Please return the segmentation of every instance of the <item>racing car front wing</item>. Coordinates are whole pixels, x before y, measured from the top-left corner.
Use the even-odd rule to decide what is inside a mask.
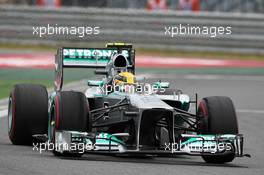
[[[228,134],[220,135],[204,135],[182,134],[179,142],[175,143],[165,143],[165,145],[157,148],[150,148],[143,146],[135,147],[134,149],[126,146],[124,142],[120,138],[125,137],[129,137],[129,133],[115,133],[117,134],[99,133],[95,134],[93,133],[70,131],[56,131],[55,136],[55,147],[57,152],[72,152],[83,153],[87,152],[100,153],[123,154],[135,154],[158,155],[191,155],[195,156],[208,155],[218,155],[233,154],[237,157],[241,157],[245,156],[250,157],[250,155],[243,153],[243,135],[239,134],[235,135]]]

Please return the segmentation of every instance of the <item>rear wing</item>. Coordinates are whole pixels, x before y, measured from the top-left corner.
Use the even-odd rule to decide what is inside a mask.
[[[66,47],[60,48],[57,50],[57,54],[55,56],[55,82],[54,80],[55,90],[57,91],[61,90],[63,83],[63,69],[66,68],[105,68],[111,60],[114,54],[117,53],[121,54],[125,56],[128,62],[128,65],[132,72],[134,72],[135,68],[135,51],[130,44],[112,43],[106,44],[106,48],[72,48]]]

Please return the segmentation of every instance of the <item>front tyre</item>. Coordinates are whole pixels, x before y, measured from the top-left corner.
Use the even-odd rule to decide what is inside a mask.
[[[54,101],[53,106],[51,113],[50,126],[50,131],[51,139],[54,144],[56,143],[55,136],[55,132],[56,130],[60,131],[68,131],[87,132],[90,127],[89,128],[90,122],[89,107],[88,102],[84,94],[80,92],[66,91],[62,91],[57,94]],[[55,156],[62,156],[79,157],[83,155],[83,153],[73,152],[64,151],[63,153],[59,152],[55,149],[53,152]]]
[[[213,97],[209,97],[203,98],[199,105],[198,111],[198,115],[202,117],[202,121],[200,126],[199,126],[201,135],[202,134],[238,134],[238,126],[236,114],[234,106],[232,101],[229,97],[219,96],[211,96]],[[235,153],[230,153],[232,154],[224,155],[210,155],[202,156],[203,159],[208,163],[218,163],[218,164],[222,163],[231,162],[235,157]]]

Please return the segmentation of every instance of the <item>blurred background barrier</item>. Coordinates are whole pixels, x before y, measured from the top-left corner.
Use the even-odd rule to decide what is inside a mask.
[[[205,51],[228,52],[246,53],[255,54],[264,54],[264,14],[260,13],[233,13],[177,11],[171,10],[149,11],[151,10],[130,8],[126,9],[116,8],[87,8],[73,7],[69,8],[65,7],[55,8],[28,6],[0,5],[0,43],[37,44],[75,46],[85,47],[105,44],[107,42],[116,42],[116,41],[133,43],[137,47],[160,49],[173,49],[187,51]],[[202,35],[182,35],[171,37],[165,34],[165,27],[174,26],[178,26],[179,24],[193,26],[215,26],[232,27],[232,35],[220,35],[214,38]],[[63,26],[74,27],[84,26],[99,27],[101,32],[97,35],[87,35],[83,38],[76,35],[46,35],[41,37],[33,34],[33,27],[46,26],[49,24],[55,26]],[[95,1],[99,3],[104,1]],[[136,0],[132,2],[140,2]]]
[[[151,9],[155,9],[159,8],[176,10],[209,11],[231,12],[235,12],[248,13],[246,12],[255,13],[264,13],[264,0],[0,0],[0,4],[14,4],[46,6],[54,6],[58,7],[60,6],[93,7],[116,8],[131,8],[142,9],[146,8]]]

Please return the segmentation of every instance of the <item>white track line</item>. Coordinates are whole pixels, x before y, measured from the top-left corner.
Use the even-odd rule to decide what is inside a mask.
[[[6,110],[1,110],[0,113],[0,118],[6,117],[8,114],[8,109],[4,109]]]
[[[200,74],[202,75],[197,74],[179,75],[161,74],[141,74],[147,79],[160,79],[166,77],[164,78],[173,79],[178,79],[195,80],[226,80],[231,81],[235,80],[238,81],[253,81],[264,82],[264,78],[263,76],[259,76],[241,75],[220,75],[204,74]]]
[[[255,76],[241,75],[243,76],[239,75],[208,75],[204,74],[202,75],[187,75],[184,77],[185,79],[196,80],[230,80],[247,81],[264,81],[264,80],[263,76]]]
[[[264,114],[264,110],[257,110],[243,109],[237,109],[236,111],[239,113],[247,113],[260,114]]]

